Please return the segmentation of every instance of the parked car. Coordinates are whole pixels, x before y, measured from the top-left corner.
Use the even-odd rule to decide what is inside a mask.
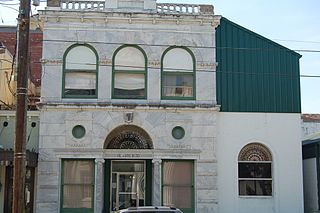
[[[167,207],[163,206],[159,207],[150,206],[147,206],[143,207],[131,207],[127,209],[124,209],[117,212],[122,213],[183,213],[182,211],[177,208],[171,207]]]

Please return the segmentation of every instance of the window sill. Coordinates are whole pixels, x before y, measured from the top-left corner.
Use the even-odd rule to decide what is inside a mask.
[[[248,196],[250,195],[246,196],[239,196],[240,199],[273,199],[273,196],[255,196],[257,195],[253,196]]]

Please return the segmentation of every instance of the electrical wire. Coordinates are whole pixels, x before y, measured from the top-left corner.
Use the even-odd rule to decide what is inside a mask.
[[[176,47],[182,46],[190,48],[201,49],[210,49],[235,50],[239,50],[258,51],[268,51],[279,50],[279,48],[260,48],[256,47],[252,48],[246,47],[226,47],[206,46],[202,46],[186,45],[166,44],[152,44],[140,43],[136,43],[133,45],[143,46],[150,46],[163,47],[167,47],[178,46]],[[100,44],[121,45],[131,45],[133,44],[127,43],[113,42],[93,41],[87,42],[83,41],[71,40],[48,39],[43,39],[42,42],[51,42],[72,43],[87,43]],[[285,47],[284,46],[281,50],[289,51],[302,52],[306,52],[310,53],[311,52],[316,53],[320,53],[320,50],[306,49],[289,49]]]

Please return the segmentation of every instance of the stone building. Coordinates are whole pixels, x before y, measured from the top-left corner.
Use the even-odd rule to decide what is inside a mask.
[[[213,12],[213,5],[160,4],[153,0],[78,1],[49,1],[46,9],[40,12],[40,18],[44,24],[43,45],[40,131],[36,208],[36,212],[56,213],[61,212],[111,212],[132,206],[157,205],[177,206],[186,213],[237,212],[303,212],[301,158],[300,127],[299,59],[300,55],[235,24]],[[269,48],[270,52],[245,51],[245,49]]]

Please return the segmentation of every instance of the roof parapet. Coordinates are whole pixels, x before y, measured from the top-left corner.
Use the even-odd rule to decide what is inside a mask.
[[[165,3],[157,3],[153,0],[135,0],[137,1],[129,0],[117,0],[103,1],[97,0],[93,1],[81,0],[48,0],[48,7],[57,7],[61,10],[66,11],[102,11],[125,12],[152,12],[162,14],[199,15],[214,15],[214,8],[212,5],[196,4],[187,4]]]

